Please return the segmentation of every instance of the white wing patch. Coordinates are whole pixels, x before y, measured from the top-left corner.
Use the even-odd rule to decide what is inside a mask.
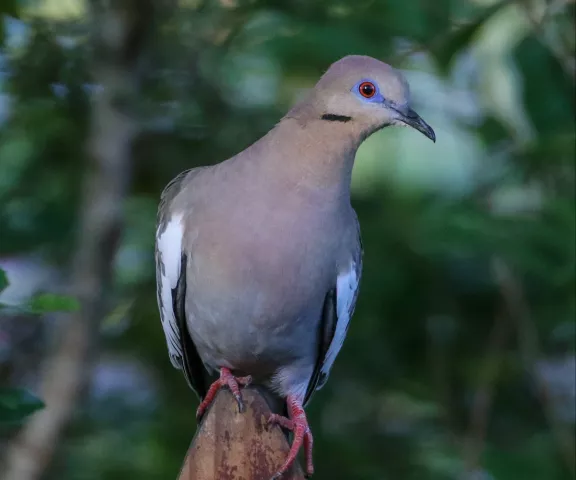
[[[334,335],[327,352],[321,370],[323,377],[328,375],[343,344],[353,312],[356,299],[359,282],[356,263],[352,261],[348,270],[339,274],[337,278],[336,291],[336,309],[337,321]]]
[[[158,289],[157,293],[163,329],[165,334],[171,361],[175,368],[182,368],[182,359],[183,355],[179,330],[173,309],[172,294],[172,289],[176,288],[180,274],[183,233],[182,214],[178,214],[171,217],[162,233],[159,226],[156,237],[157,241],[158,262],[157,273]]]

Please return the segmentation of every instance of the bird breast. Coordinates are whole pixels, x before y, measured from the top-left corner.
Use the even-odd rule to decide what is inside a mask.
[[[211,221],[200,222],[203,228],[195,231],[188,268],[188,289],[186,301],[189,330],[205,363],[214,368],[224,366],[255,375],[270,375],[281,366],[314,357],[318,324],[325,296],[335,275],[335,265],[331,264],[333,243],[317,223],[310,224],[299,216],[265,215],[266,220],[248,222],[240,216],[227,215],[227,222],[218,222],[218,216],[213,216]]]

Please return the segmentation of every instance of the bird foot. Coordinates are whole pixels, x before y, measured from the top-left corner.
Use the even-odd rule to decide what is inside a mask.
[[[307,419],[301,403],[290,396],[289,395],[287,400],[290,418],[288,418],[275,414],[271,414],[268,420],[268,424],[277,424],[293,433],[293,441],[287,458],[276,474],[272,478],[272,480],[279,480],[290,468],[296,460],[299,451],[303,444],[306,460],[306,476],[307,478],[313,475],[314,471],[312,456],[313,437],[309,427]]]
[[[228,387],[237,401],[239,412],[243,413],[245,409],[240,390],[240,386],[246,386],[250,384],[252,380],[252,376],[240,377],[235,377],[228,368],[224,367],[220,369],[220,378],[213,383],[208,390],[205,397],[198,407],[196,415],[197,421],[201,421],[200,420],[220,389],[226,386]]]

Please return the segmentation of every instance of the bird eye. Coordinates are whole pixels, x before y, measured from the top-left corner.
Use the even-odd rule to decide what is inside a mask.
[[[370,82],[366,81],[360,84],[358,88],[359,92],[363,97],[368,98],[372,98],[376,93],[376,88],[374,84]]]

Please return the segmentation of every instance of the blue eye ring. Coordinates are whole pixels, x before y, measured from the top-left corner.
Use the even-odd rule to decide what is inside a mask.
[[[363,101],[372,103],[379,104],[384,102],[384,98],[381,93],[377,83],[369,78],[365,78],[355,84],[351,91],[358,98]]]

